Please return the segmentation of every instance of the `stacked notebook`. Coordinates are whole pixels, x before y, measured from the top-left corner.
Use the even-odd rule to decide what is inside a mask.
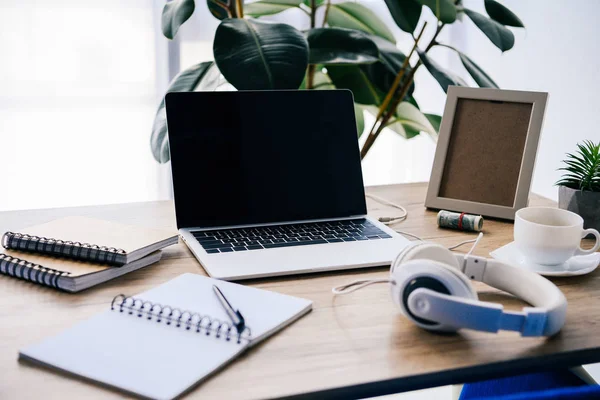
[[[312,301],[191,274],[184,274],[158,287],[134,297],[116,296],[104,312],[78,324],[64,332],[20,351],[19,358],[67,372],[147,398],[160,399],[171,399],[186,391],[252,346],[293,322],[311,310]],[[213,284],[221,290],[233,307],[238,308],[245,318],[246,329],[238,334],[212,289]]]
[[[71,292],[77,292],[157,262],[161,257],[160,249],[178,242],[178,237],[169,231],[147,229],[84,217],[69,217],[25,229],[19,232],[7,232],[2,235],[0,253],[0,273],[44,285]]]

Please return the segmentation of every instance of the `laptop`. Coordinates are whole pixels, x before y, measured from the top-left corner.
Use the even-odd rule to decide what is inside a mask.
[[[168,93],[165,99],[170,148],[176,218],[180,236],[211,277],[227,280],[235,280],[388,265],[409,241],[388,227],[367,216],[352,92],[345,90],[291,91],[198,92]]]

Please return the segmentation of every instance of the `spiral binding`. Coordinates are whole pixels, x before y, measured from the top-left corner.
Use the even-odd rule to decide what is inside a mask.
[[[62,289],[58,285],[58,281],[61,276],[69,275],[71,273],[54,269],[44,267],[38,264],[33,263],[14,257],[3,254],[0,254],[0,273],[42,285],[58,289]]]
[[[188,331],[194,331],[197,333],[204,333],[209,337],[212,333],[216,339],[223,338],[229,342],[234,337],[239,344],[250,341],[251,337],[251,331],[249,327],[245,327],[244,332],[238,333],[235,327],[230,324],[208,316],[166,305],[155,303],[138,298],[127,296],[123,294],[119,294],[112,299],[111,306],[111,310],[117,310],[122,313],[127,311],[129,315],[136,315],[140,318],[144,317],[148,320],[154,320],[158,323],[163,322],[177,328],[184,328]]]
[[[2,237],[1,242],[3,247],[27,252],[32,252],[57,256],[61,256],[79,260],[90,261],[115,265],[122,265],[126,263],[127,259],[125,250],[112,247],[100,246],[92,244],[79,242],[57,240],[56,239],[11,232],[6,232]]]

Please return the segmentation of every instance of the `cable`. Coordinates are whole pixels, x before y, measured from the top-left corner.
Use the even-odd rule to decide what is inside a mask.
[[[470,243],[474,243],[469,252],[465,255],[468,256],[473,252],[475,248],[483,237],[483,233],[481,231],[477,237],[477,238],[469,240],[464,241],[450,247],[448,247],[449,250],[453,250],[466,244]]]
[[[390,279],[369,279],[367,280],[356,280],[352,282],[332,288],[332,293],[335,295],[343,295],[348,294],[363,288],[370,285],[380,283],[388,283],[395,284],[395,282]],[[479,243],[483,236],[483,232],[480,232],[476,239],[473,239],[461,242],[447,249],[452,250],[469,243],[473,243],[468,253],[466,253],[464,257],[465,259],[470,256],[476,247]],[[417,236],[406,232],[396,231],[405,235],[414,237],[422,241],[424,240]]]
[[[377,196],[370,194],[366,194],[365,196],[382,204],[385,205],[396,208],[402,211],[403,214],[399,216],[389,217],[381,217],[377,219],[386,225],[391,225],[391,224],[403,221],[407,218],[408,213],[406,209],[402,206]]]
[[[389,279],[374,279],[370,280],[356,280],[347,284],[342,285],[332,288],[332,294],[337,295],[348,294],[365,287],[373,284],[380,283],[387,283],[392,281]]]
[[[483,234],[484,233],[480,232],[473,245],[466,255],[465,254],[465,259],[471,255],[479,243],[483,236]]]
[[[453,250],[466,244],[473,243],[478,239],[470,239],[472,240],[467,240],[459,243],[450,247],[448,247],[449,250]]]
[[[393,230],[396,232],[406,236],[414,238],[420,241],[424,241],[425,240],[413,234],[403,231],[397,230]]]

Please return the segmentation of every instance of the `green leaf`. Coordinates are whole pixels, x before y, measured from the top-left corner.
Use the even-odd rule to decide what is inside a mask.
[[[360,4],[351,2],[345,2],[331,5],[327,17],[327,22],[330,27],[335,27],[359,30],[368,33],[381,37],[391,42],[395,43],[395,39],[392,33],[373,11]]]
[[[308,63],[308,43],[302,34],[291,25],[275,23],[266,23],[255,20],[235,19],[226,19],[221,22],[216,31],[213,46],[213,50],[216,63],[224,77],[239,90],[288,89],[297,89],[302,82]]]
[[[524,27],[523,23],[513,12],[503,5],[494,0],[485,0],[485,8],[490,18],[503,25],[511,26],[516,27]]]
[[[444,23],[452,23],[456,20],[457,14],[456,6],[452,0],[418,0],[421,4],[430,8],[438,20]]]
[[[388,41],[380,37],[372,35],[367,35],[378,47],[380,56],[380,60],[388,66],[390,70],[399,70],[406,57],[396,46],[396,44]]]
[[[315,2],[315,6],[318,7],[324,4],[325,4],[326,0],[316,0]],[[301,2],[307,6],[307,7],[311,7],[311,1],[309,0],[304,0]]]
[[[377,89],[385,93],[387,93],[391,88],[399,71],[400,70],[390,70],[386,64],[381,62],[360,66],[362,70],[370,81],[374,84]],[[407,93],[410,97],[414,91],[415,86],[413,81],[410,86]],[[411,69],[407,68],[407,73]]]
[[[490,40],[497,47],[503,52],[511,49],[514,45],[515,40],[514,35],[509,29],[495,21],[486,17],[479,13],[465,8],[464,12],[474,23]]]
[[[313,90],[335,90],[336,88],[329,77],[324,71],[324,65],[317,65],[315,68],[315,72],[313,78]],[[299,88],[301,90],[306,90],[306,74],[302,83]]]
[[[407,96],[406,101],[412,104],[418,109],[420,109],[420,107],[416,101],[416,99],[412,96]]]
[[[451,72],[446,70],[440,66],[428,56],[419,50],[418,54],[423,64],[434,78],[436,79],[444,91],[447,92],[449,86],[453,85],[456,86],[468,86],[464,80]]]
[[[442,117],[438,115],[425,113],[426,114],[424,114],[431,124],[436,132],[437,133],[439,134],[439,131],[441,123]]]
[[[424,114],[410,102],[402,102],[398,107],[394,116],[387,124],[386,127],[397,133],[407,139],[417,136],[422,132],[428,133],[435,141],[437,138],[437,130],[428,117],[429,114]],[[378,108],[374,106],[363,106],[364,109],[374,116],[376,116],[378,112]]]
[[[422,8],[422,4],[415,0],[385,0],[387,6],[395,22],[399,28],[406,32],[411,33],[415,30],[420,18]]]
[[[217,86],[220,73],[213,61],[197,64],[183,71],[176,76],[170,84],[166,92],[187,92],[197,90],[214,90]],[[152,128],[151,141],[151,150],[156,161],[160,163],[167,163],[170,158],[166,120],[165,103],[164,96],[159,105]]]
[[[395,119],[393,120],[393,124],[400,124],[404,129],[403,137],[410,138],[416,136],[420,132],[425,132],[433,136],[437,135],[437,132],[430,122],[428,118],[418,109],[415,106],[408,102],[403,102],[398,105],[396,112]],[[401,134],[403,134],[397,130],[395,131]]]
[[[314,64],[334,64],[338,65],[349,64],[364,64],[377,62],[379,58],[379,51],[377,46],[364,33],[355,30],[339,28],[316,28],[309,31],[307,38],[310,50],[309,55],[309,63]]]
[[[250,3],[246,3],[244,6],[244,14],[248,16],[254,17],[258,17],[266,15],[271,15],[279,13],[286,10],[299,7],[303,2],[302,0],[263,0]]]
[[[468,57],[461,52],[457,51],[458,54],[463,65],[475,81],[480,87],[495,88],[499,88],[497,84],[492,80],[492,78]]]
[[[356,103],[367,105],[380,105],[386,94],[381,91],[370,81],[365,73],[359,67],[354,65],[340,66],[331,65],[327,67],[328,74],[336,88],[341,89],[348,89],[352,91]]]
[[[589,140],[587,140],[582,143],[577,143],[578,153],[567,153],[566,158],[563,162],[566,166],[558,169],[566,172],[556,184],[570,187],[576,189],[600,192],[600,142],[597,144]]]
[[[194,0],[174,0],[166,3],[163,9],[161,23],[162,21],[162,29],[163,35],[169,39],[173,39],[176,35],[180,26],[190,18],[194,11],[195,7]]]
[[[219,20],[223,20],[229,18],[236,18],[239,14],[239,10],[237,10],[237,4],[236,0],[207,0],[207,5],[212,15]]]
[[[386,125],[386,129],[387,128],[402,136],[403,138],[407,139],[411,139],[419,135],[420,133],[421,132],[409,126],[405,126],[398,122],[393,122],[390,124]]]
[[[380,62],[361,66],[361,68],[371,82],[380,90],[387,93],[400,70],[406,57],[394,44],[376,36],[370,35],[371,40],[373,40],[377,46],[380,54]],[[414,82],[409,89],[408,94],[411,95],[414,90]],[[406,73],[411,70],[408,66]]]
[[[355,118],[358,137],[360,138],[364,131],[365,126],[364,117],[364,111],[359,105],[355,104],[354,103]]]

